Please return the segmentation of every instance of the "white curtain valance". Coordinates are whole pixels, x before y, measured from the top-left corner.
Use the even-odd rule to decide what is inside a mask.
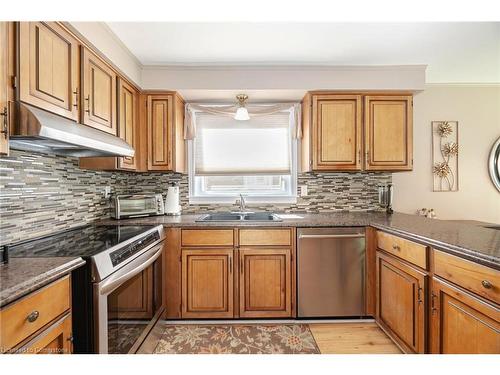
[[[196,113],[200,112],[229,117],[233,117],[239,105],[213,105],[188,103],[185,107],[184,130],[184,139],[188,140],[192,140],[196,138]],[[300,103],[278,103],[280,104],[266,105],[246,105],[250,117],[257,117],[270,115],[275,113],[288,111],[290,114],[290,123],[294,138],[302,139],[301,108]]]

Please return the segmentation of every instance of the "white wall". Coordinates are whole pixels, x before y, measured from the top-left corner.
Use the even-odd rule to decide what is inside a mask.
[[[500,85],[480,86],[465,85],[459,86],[448,86],[428,85],[424,91],[414,96],[414,168],[413,172],[393,173],[393,181],[395,189],[394,202],[394,209],[400,212],[413,213],[421,207],[434,208],[439,218],[446,219],[464,219],[500,223],[500,193],[495,188],[490,179],[487,166],[488,156],[493,143],[500,135]],[[431,121],[447,120],[459,122],[459,192],[432,192],[431,155]]]
[[[105,23],[99,22],[71,22],[69,23],[102,53],[115,64],[117,68],[121,70],[126,75],[128,79],[132,80],[136,85],[141,86],[141,65],[137,59],[123,44],[120,40],[109,28]]]

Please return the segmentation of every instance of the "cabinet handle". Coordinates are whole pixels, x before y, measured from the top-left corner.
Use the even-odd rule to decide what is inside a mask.
[[[74,339],[72,335],[70,335],[67,339],[67,341],[72,342],[74,341]]]
[[[361,149],[359,149],[358,152],[358,163],[361,164]]]
[[[28,322],[32,323],[36,321],[38,318],[40,314],[39,315],[39,311],[35,310],[36,311],[31,312],[27,317]]]
[[[365,154],[366,158],[366,161],[369,165],[370,161],[370,157],[369,150],[367,150]]]
[[[481,283],[484,288],[488,289],[492,289],[493,285],[487,280],[483,280]]]
[[[74,98],[74,102],[73,107],[78,108],[78,88],[73,92]]]
[[[4,134],[5,139],[9,138],[8,137],[8,116],[7,107],[4,107],[2,112],[0,114],[3,118],[2,127],[2,131],[1,129],[0,134]]]
[[[432,315],[434,315],[434,312],[437,311],[435,300],[437,297],[437,296],[433,291],[431,294],[431,305]]]
[[[90,95],[86,95],[88,96],[85,98],[86,103],[87,103],[86,107],[85,112],[90,113]]]
[[[401,249],[398,245],[394,244],[392,246],[393,250],[400,251]]]
[[[421,295],[422,291],[422,289],[420,286],[418,289],[418,303],[422,303],[423,302],[422,299]]]

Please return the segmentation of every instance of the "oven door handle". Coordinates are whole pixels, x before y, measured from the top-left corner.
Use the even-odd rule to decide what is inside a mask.
[[[138,266],[128,271],[124,274],[105,282],[99,287],[99,294],[104,295],[109,294],[126,281],[139,273],[148,267],[158,259],[162,253],[162,249],[160,244],[160,249],[155,253],[148,259]]]

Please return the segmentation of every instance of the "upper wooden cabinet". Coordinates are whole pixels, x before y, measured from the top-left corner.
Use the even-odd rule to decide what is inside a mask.
[[[182,99],[175,93],[168,93],[164,94],[155,94],[147,95],[147,99],[145,104],[147,108],[147,140],[148,158],[147,169],[153,171],[172,171],[182,173],[186,171],[185,150],[183,135],[184,103]]]
[[[7,48],[11,39],[10,36],[11,31],[9,22],[0,22],[0,45],[4,46],[0,51],[0,155],[8,155],[9,151],[9,145],[8,141],[9,131],[10,110],[9,101],[10,74],[9,69],[9,60],[10,56],[9,54],[10,48]]]
[[[500,310],[498,305],[486,302],[463,290],[434,277],[432,281],[431,308],[431,352],[437,354],[500,354]]]
[[[312,92],[305,96],[302,105],[302,114],[301,167],[302,172],[313,171],[350,171],[371,170],[403,171],[412,169],[412,95],[401,96],[386,94],[374,96],[358,93],[349,94],[345,93],[319,92]]]
[[[83,100],[82,104],[83,110],[82,123],[95,128],[115,135],[117,134],[116,97],[116,87],[117,74],[112,68],[96,55],[87,48],[82,47],[82,88]]]
[[[76,38],[55,22],[19,22],[19,100],[76,121],[79,119],[79,56],[78,52],[79,44]]]
[[[135,155],[132,157],[100,157],[80,158],[80,167],[83,168],[98,170],[127,170],[134,171],[138,169],[139,165],[139,161],[142,157],[142,151],[139,140],[139,130],[138,99],[139,93],[133,86],[123,79],[119,77],[117,87],[118,123],[118,136],[124,140],[135,149]]]
[[[312,159],[312,168],[315,170],[361,170],[362,112],[362,97],[359,95],[314,95],[312,102],[312,146],[313,150]]]
[[[412,134],[413,125],[412,96],[399,96],[381,95],[379,96],[365,96],[364,112],[365,132],[365,170],[411,170],[413,165],[412,148],[413,137]]]

